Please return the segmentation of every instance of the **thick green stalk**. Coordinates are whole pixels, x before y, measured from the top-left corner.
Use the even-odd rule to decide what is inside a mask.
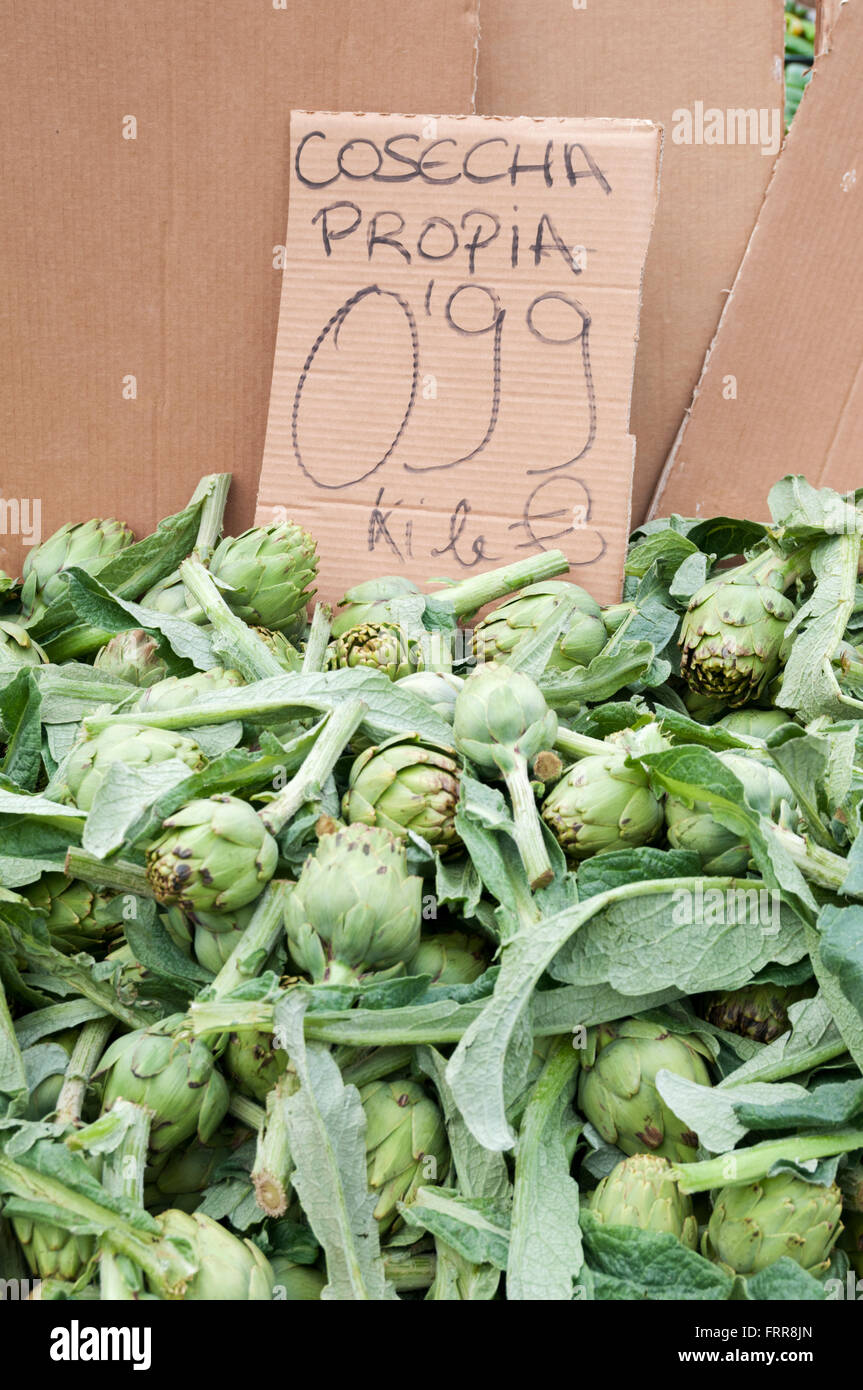
[[[520,754],[514,754],[503,773],[512,805],[515,839],[532,891],[549,885],[554,875],[544,838],[526,761]]]
[[[183,730],[201,726],[219,725],[244,720],[259,722],[286,719],[298,710],[304,713],[311,711],[328,712],[339,697],[334,690],[332,697],[295,699],[288,692],[298,676],[282,671],[286,693],[249,699],[249,691],[255,687],[241,687],[222,695],[209,695],[202,704],[169,710],[153,711],[126,711],[104,716],[87,716],[83,722],[84,731],[91,737],[105,728],[124,723],[174,730]]]
[[[434,594],[433,598],[450,606],[458,617],[470,616],[486,605],[532,583],[552,578],[569,570],[569,562],[560,550],[551,550],[490,571],[461,580]]]
[[[229,1112],[250,1130],[260,1132],[264,1126],[266,1117],[264,1109],[256,1103],[238,1092],[233,1092],[229,1104]]]
[[[819,886],[841,893],[844,882],[848,874],[848,863],[843,857],[819,845],[807,841],[801,836],[792,831],[776,826],[770,833],[775,834],[805,877]]]
[[[609,745],[602,740],[586,735],[579,734],[559,725],[554,745],[555,749],[567,758],[577,760],[583,757],[599,754],[606,755],[610,750]]]
[[[347,702],[329,715],[311,751],[294,777],[258,814],[263,824],[271,834],[277,835],[305,802],[318,795],[350,739],[361,723],[369,707],[361,700],[355,699]]]
[[[429,1287],[434,1281],[436,1270],[436,1255],[430,1251],[426,1252],[414,1253],[408,1248],[391,1248],[383,1252],[383,1260],[386,1279],[399,1292],[419,1290]]]
[[[285,881],[273,880],[267,885],[258,901],[255,911],[240,940],[206,991],[210,1000],[222,998],[240,985],[257,976],[284,931],[284,904],[292,885]]]
[[[196,556],[191,556],[181,563],[179,572],[185,588],[200,607],[214,630],[229,646],[229,665],[240,672],[247,681],[255,681],[283,674],[283,668],[275,655],[252,629],[230,609],[208,571]]]
[[[265,1126],[258,1131],[255,1163],[251,1173],[257,1204],[268,1216],[278,1218],[286,1213],[291,1184],[290,1177],[293,1167],[288,1132],[286,1101],[298,1089],[299,1081],[295,1074],[285,1073],[267,1095]]]
[[[685,1164],[671,1164],[682,1192],[691,1194],[731,1185],[740,1185],[757,1181],[766,1176],[773,1165],[783,1159],[799,1163],[852,1151],[863,1147],[863,1130],[857,1129],[822,1135],[806,1135],[767,1141],[704,1161]]]
[[[332,608],[328,605],[320,603],[315,606],[302,662],[302,675],[321,673],[326,667],[327,652],[333,615]]]
[[[413,1057],[413,1048],[408,1046],[379,1047],[369,1055],[341,1067],[344,1084],[351,1084],[359,1088],[373,1081],[391,1076],[398,1070],[410,1068]]]
[[[80,1119],[87,1087],[104,1051],[109,1037],[115,1025],[115,1019],[109,1015],[88,1021],[84,1024],[74,1045],[56,1107],[56,1122],[70,1127]]]
[[[154,896],[143,867],[121,858],[102,859],[77,846],[70,846],[65,860],[64,871],[68,877],[82,880],[95,885],[150,898]]]

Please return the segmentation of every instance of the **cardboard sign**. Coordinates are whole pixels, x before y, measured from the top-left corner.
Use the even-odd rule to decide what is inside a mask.
[[[860,486],[863,443],[863,280],[858,269],[863,235],[863,181],[859,135],[863,112],[860,54],[863,49],[863,5],[843,6],[794,120],[693,400],[655,495],[651,514],[768,516],[767,495],[772,485],[787,473],[804,473],[812,484],[843,491]]]
[[[394,572],[421,582],[443,574],[455,579],[545,549],[562,548],[571,564],[571,575],[604,602],[618,598],[628,529],[634,448],[629,412],[642,271],[655,209],[661,136],[657,126],[641,121],[396,116],[293,112],[291,126],[291,172],[286,263],[257,521],[288,513],[308,527],[320,543],[319,595],[336,602],[352,582]]]

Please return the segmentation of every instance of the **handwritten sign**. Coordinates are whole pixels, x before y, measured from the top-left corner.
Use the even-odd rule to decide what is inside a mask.
[[[642,273],[656,202],[661,131],[649,121],[442,117],[293,112],[291,123],[291,185],[280,318],[257,514],[259,524],[287,515],[305,524],[320,542],[320,597],[337,601],[350,583],[395,572],[422,582],[442,574],[456,579],[543,549],[562,548],[571,563],[571,576],[605,602],[619,597],[628,525],[634,450],[629,411]]]

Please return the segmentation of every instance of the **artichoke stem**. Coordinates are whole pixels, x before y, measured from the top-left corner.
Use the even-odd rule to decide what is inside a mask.
[[[67,853],[64,869],[66,876],[101,886],[150,898],[154,896],[143,867],[118,858],[103,860],[79,847],[71,846]]]
[[[355,698],[330,713],[312,749],[297,773],[273,800],[258,813],[263,824],[270,833],[276,835],[296,813],[305,801],[310,800],[326,781],[351,737],[359,726],[368,710],[367,704]]]
[[[526,761],[521,755],[515,755],[511,765],[503,774],[511,801],[516,842],[532,891],[547,886],[554,876],[544,838]]]
[[[325,671],[333,614],[330,605],[319,603],[315,607],[303,657],[302,675],[315,674]]]
[[[238,1092],[233,1092],[229,1101],[228,1111],[246,1127],[256,1132],[260,1132],[264,1126],[266,1118],[264,1109],[256,1103]]]
[[[252,682],[283,674],[283,669],[277,658],[254,631],[239,617],[231,611],[209,572],[196,556],[192,556],[181,563],[179,573],[187,593],[195,600],[218,635],[229,643],[231,665],[239,670],[247,681]]]
[[[554,747],[567,758],[577,760],[583,757],[599,754],[607,755],[609,751],[609,745],[605,742],[587,735],[579,734],[564,727],[558,726]]]
[[[397,1291],[402,1292],[427,1288],[434,1282],[436,1270],[436,1255],[431,1252],[414,1253],[409,1249],[394,1249],[383,1252],[383,1262],[387,1280]]]
[[[282,1217],[287,1209],[291,1185],[290,1176],[293,1167],[288,1132],[286,1105],[288,1099],[298,1088],[298,1078],[290,1073],[285,1073],[267,1095],[265,1126],[258,1131],[256,1157],[251,1176],[256,1195],[257,1205],[270,1217]]]
[[[855,1129],[821,1135],[807,1135],[768,1141],[705,1161],[689,1163],[673,1163],[672,1168],[682,1191],[691,1194],[725,1186],[751,1183],[767,1176],[774,1163],[786,1158],[801,1164],[808,1160],[841,1154],[863,1147],[863,1130]]]
[[[208,991],[210,999],[220,999],[259,973],[261,962],[267,958],[283,932],[285,900],[291,886],[287,882],[274,880],[267,885],[258,901],[253,915],[241,938],[210,986]]]
[[[460,581],[438,592],[434,597],[450,605],[454,613],[460,617],[472,615],[487,604],[529,584],[552,578],[569,569],[569,562],[560,550],[551,550],[526,558],[511,565],[498,568]]]
[[[105,1016],[88,1021],[81,1029],[72,1051],[56,1107],[56,1120],[67,1128],[80,1120],[87,1087],[101,1057],[115,1022],[111,1016]]]

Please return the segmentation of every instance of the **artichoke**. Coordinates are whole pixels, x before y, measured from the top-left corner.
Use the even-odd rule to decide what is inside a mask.
[[[835,1183],[826,1186],[810,1183],[789,1171],[750,1184],[729,1186],[718,1191],[702,1245],[703,1253],[733,1273],[748,1275],[757,1273],[783,1256],[791,1259],[815,1277],[828,1270],[830,1253],[842,1230],[841,1220],[842,1206],[841,1194]]]
[[[191,1212],[199,1205],[217,1167],[231,1153],[231,1145],[221,1131],[212,1145],[205,1145],[195,1138],[188,1146],[172,1150],[158,1156],[145,1172],[145,1206],[154,1214],[169,1207]]]
[[[296,626],[314,592],[311,587],[317,574],[317,559],[315,543],[311,536],[289,520],[266,527],[251,528],[236,538],[226,537],[218,545],[210,562],[210,572],[221,584],[231,586],[223,591],[225,600],[234,612],[247,623],[277,630]]]
[[[93,737],[85,739],[73,748],[66,765],[65,778],[72,800],[79,809],[89,811],[112,766],[116,763],[139,767],[161,763],[170,760],[179,760],[193,771],[201,770],[205,762],[204,754],[194,741],[174,731],[126,723],[106,727]]]
[[[277,660],[284,670],[292,672],[299,672],[302,668],[302,657],[297,649],[283,632],[274,630],[264,627],[255,627],[253,631]]]
[[[285,923],[291,955],[298,968],[317,982],[341,983],[353,981],[368,973],[394,971],[417,952],[420,936],[421,908],[421,879],[408,874],[405,844],[385,829],[354,825],[321,837],[315,853],[307,858],[297,882],[285,905]]]
[[[796,612],[793,602],[782,592],[800,573],[792,561],[783,560],[772,553],[762,554],[732,570],[722,571],[704,584],[690,599],[681,627],[679,642],[682,648],[681,675],[696,692],[723,699],[731,708],[756,700],[779,670],[786,630]]]
[[[742,839],[739,833],[722,825],[714,817],[709,803],[695,801],[691,807],[679,798],[670,795],[664,804],[668,843],[672,848],[693,851],[699,855],[704,872],[711,875],[746,876],[752,852],[747,841]],[[748,753],[725,751],[717,755],[743,784],[746,802],[754,810],[789,828],[793,828],[796,820],[791,789],[783,776],[773,766]]]
[[[23,890],[23,894],[33,907],[42,914],[53,945],[68,955],[83,951],[100,957],[122,938],[122,924],[109,906],[114,895],[99,893],[83,881],[69,878],[62,872],[49,872]]]
[[[401,688],[405,689],[426,701],[437,714],[452,725],[456,699],[464,683],[464,679],[447,672],[419,671],[399,678],[395,683]]]
[[[274,1299],[285,1301],[318,1301],[327,1282],[326,1276],[314,1267],[295,1264],[286,1256],[272,1256],[271,1263],[274,1275]]]
[[[114,520],[95,519],[82,523],[64,525],[43,543],[29,551],[23,565],[23,581],[21,603],[25,616],[29,620],[40,615],[45,608],[64,592],[63,572],[74,565],[94,576],[116,555],[133,542],[134,536],[127,526]]]
[[[3,620],[0,624],[0,672],[27,666],[38,666],[48,660],[43,650],[31,637],[24,627],[11,621]]]
[[[589,1207],[598,1220],[610,1226],[632,1226],[645,1231],[666,1233],[674,1236],[688,1248],[694,1250],[697,1244],[698,1229],[691,1198],[680,1190],[668,1160],[656,1154],[637,1153],[618,1164],[599,1184],[590,1197]]]
[[[577,665],[587,665],[604,647],[608,638],[602,619],[600,606],[581,586],[565,581],[551,580],[529,585],[495,609],[474,628],[473,649],[478,658],[488,661],[506,661],[526,638],[534,634],[538,629],[566,599],[575,601],[568,626],[556,643],[548,664],[549,668],[565,670]]]
[[[195,799],[163,821],[163,833],[147,850],[147,877],[157,900],[166,905],[177,904],[188,912],[234,911],[253,901],[275,873],[278,859],[277,845],[249,804],[228,794],[218,794],[207,798]]]
[[[411,580],[397,576],[383,576],[363,583],[348,590],[341,602],[340,609],[332,625],[332,637],[338,638],[351,628],[361,624],[386,622],[390,616],[390,601],[406,595],[420,593],[419,589]]]
[[[753,983],[737,990],[712,993],[704,996],[700,1012],[705,1019],[716,1027],[767,1044],[790,1029],[787,1010],[789,1005],[814,993],[814,987],[810,982],[804,985],[783,987],[772,983],[758,984]]]
[[[225,669],[221,667],[214,667],[206,671],[200,671],[191,676],[183,677],[169,677],[155,685],[143,690],[134,705],[135,709],[144,712],[167,711],[186,708],[196,704],[201,698],[245,685],[244,679],[238,671]]]
[[[706,1087],[711,1084],[704,1058],[711,1056],[707,1048],[692,1037],[673,1034],[659,1026],[638,1019],[622,1024],[601,1026],[595,1035],[597,1051],[592,1064],[584,1061],[579,1083],[579,1108],[607,1142],[616,1145],[627,1155],[647,1151],[680,1162],[693,1160],[698,1146],[698,1137],[677,1118],[661,1098],[655,1086],[655,1077],[662,1068]]]
[[[91,1235],[76,1235],[61,1227],[40,1221],[34,1221],[21,1217],[12,1217],[12,1225],[16,1236],[21,1245],[27,1263],[32,1273],[42,1279],[55,1279],[71,1283],[78,1279],[96,1250],[96,1238]]]
[[[186,918],[196,959],[201,965],[217,974],[243,936],[255,910],[255,904],[251,903],[232,912],[192,912]]]
[[[198,1270],[189,1283],[183,1296],[186,1301],[270,1301],[274,1282],[273,1270],[261,1250],[248,1239],[241,1239],[207,1215],[197,1212],[190,1214],[178,1209],[170,1209],[161,1213],[156,1219],[165,1236],[190,1242]]]
[[[547,885],[553,876],[527,767],[541,751],[552,748],[557,732],[557,715],[547,707],[541,691],[531,678],[500,663],[491,662],[479,667],[469,676],[457,698],[453,725],[455,745],[459,752],[493,777],[504,777],[513,808],[515,837],[531,887],[537,888]]]
[[[360,1095],[365,1113],[368,1183],[377,1198],[374,1214],[382,1232],[388,1231],[398,1219],[397,1203],[411,1204],[419,1187],[441,1183],[449,1163],[449,1147],[443,1118],[437,1105],[418,1084],[408,1080],[374,1081],[360,1089]]]
[[[412,830],[442,854],[460,843],[455,826],[455,818],[459,797],[459,767],[453,749],[421,742],[416,735],[394,737],[360,754],[351,768],[348,787],[342,802],[342,812],[346,822],[378,825],[403,838]]]
[[[410,643],[402,627],[394,623],[363,623],[347,629],[331,643],[328,652],[328,669],[351,668],[358,666],[368,667],[378,671],[395,681],[421,669],[424,660],[418,643]]]
[[[225,1069],[240,1091],[263,1104],[269,1092],[288,1069],[288,1054],[282,1049],[276,1048],[273,1034],[258,1030],[251,1029],[230,1033],[224,1057]]]
[[[488,967],[488,954],[487,945],[484,938],[459,931],[452,931],[430,936],[421,940],[418,951],[406,964],[407,975],[431,975],[432,984],[450,985],[471,983],[482,975]]]
[[[93,662],[94,667],[107,676],[125,681],[141,688],[146,688],[164,680],[168,673],[168,664],[159,654],[159,644],[157,639],[140,628],[118,632],[97,653]]]
[[[186,613],[189,608],[189,597],[178,573],[174,572],[159,582],[146,592],[140,601],[141,606],[158,613],[176,616]]]
[[[168,1152],[196,1134],[204,1143],[212,1136],[226,1115],[229,1101],[229,1088],[217,1069],[210,1049],[200,1039],[190,1043],[180,1032],[185,1016],[178,1014],[162,1019],[150,1026],[121,1036],[111,1044],[102,1058],[97,1075],[106,1075],[102,1099],[102,1113],[108,1111],[116,1100],[122,1098],[145,1107],[153,1113],[150,1135],[150,1152],[155,1155]]]
[[[541,815],[570,859],[581,860],[602,852],[644,845],[655,839],[663,823],[662,804],[651,789],[647,774],[637,762],[630,763],[625,753],[610,749],[608,754],[591,754],[578,761],[556,785],[543,802]]]

